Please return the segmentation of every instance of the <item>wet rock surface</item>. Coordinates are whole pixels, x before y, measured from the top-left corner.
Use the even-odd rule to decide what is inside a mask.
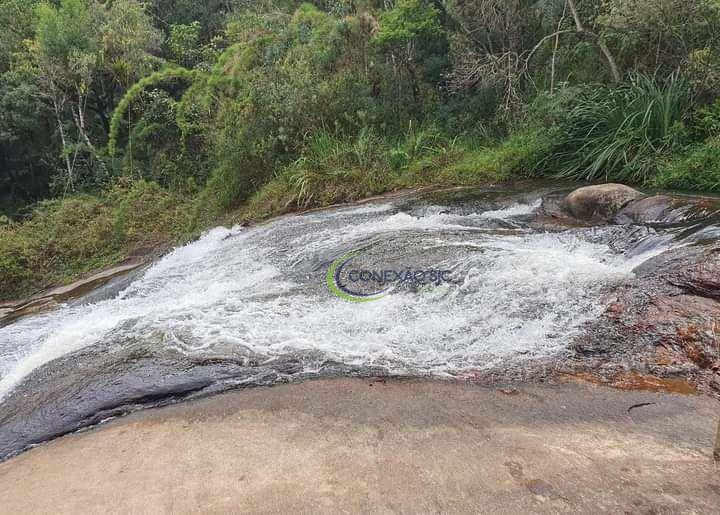
[[[612,222],[618,224],[644,224],[660,226],[667,226],[706,222],[710,223],[717,218],[720,213],[720,199],[708,197],[689,197],[685,196],[673,197],[666,195],[658,195],[631,201],[617,213]]]
[[[720,300],[720,249],[716,246],[701,253],[685,266],[679,267],[668,273],[669,277],[668,281],[672,284],[690,293],[704,297]]]
[[[664,195],[660,195],[638,200],[632,201],[617,213],[613,220],[616,223],[622,224],[664,222],[682,220],[687,206],[683,203]]]
[[[576,341],[573,347],[578,354],[571,359],[569,368],[595,371],[606,384],[621,383],[628,373],[640,373],[662,378],[685,378],[701,391],[720,398],[720,239],[717,231],[720,209],[720,200],[707,198],[656,196],[630,202],[613,220],[618,224],[634,224],[640,227],[663,226],[675,228],[673,237],[684,243],[642,263],[634,271],[636,279],[611,293],[606,311],[599,319],[588,324],[584,333]]]
[[[521,382],[551,381],[563,374],[624,388],[690,393],[698,390],[720,398],[720,293],[720,237],[718,216],[712,200],[670,197],[639,199],[624,205],[611,224],[596,217],[594,222],[574,218],[564,209],[567,190],[550,189],[530,192],[523,190],[458,191],[398,202],[392,207],[367,205],[349,230],[350,235],[370,225],[380,211],[390,224],[408,224],[415,232],[400,232],[390,244],[370,232],[368,256],[377,254],[384,264],[424,263],[430,248],[437,262],[457,261],[461,250],[477,263],[464,271],[482,278],[502,276],[502,269],[487,268],[487,255],[500,249],[512,272],[522,271],[522,282],[480,283],[491,295],[467,299],[455,306],[459,312],[470,303],[478,310],[516,309],[500,326],[517,330],[495,344],[515,343],[525,324],[559,324],[555,318],[559,302],[601,304],[606,307],[574,333],[571,346],[535,355],[531,346],[485,367],[451,372],[457,380],[507,387],[510,392]],[[0,461],[36,444],[143,408],[160,406],[234,389],[269,385],[315,377],[404,375],[390,362],[351,364],[320,350],[269,354],[226,336],[211,347],[191,332],[200,317],[228,314],[230,324],[244,308],[244,304],[226,305],[223,295],[205,311],[187,310],[176,326],[154,325],[138,333],[134,328],[156,307],[153,293],[166,285],[142,281],[132,294],[149,301],[125,319],[106,330],[100,342],[37,365],[0,403]],[[658,252],[635,269],[633,278],[611,287],[579,291],[576,298],[565,298],[575,279],[560,287],[552,282],[531,285],[537,273],[551,273],[564,280],[565,261],[579,256],[582,267],[598,247],[628,259]],[[198,257],[189,248],[179,271],[167,266],[157,276],[177,280],[171,304],[196,293],[180,289],[188,277],[203,273],[209,258],[224,264],[227,259],[214,249],[212,258]],[[336,256],[352,247],[346,242],[331,252],[321,247],[284,265],[296,282],[325,272],[328,255]],[[295,316],[287,301],[258,293],[241,301],[256,306],[254,324],[239,325],[234,334],[251,330],[265,318],[281,312],[276,327]],[[80,313],[94,303],[115,306],[112,300],[139,276],[116,277],[106,285],[66,304]],[[329,222],[349,215],[319,212],[305,222],[316,232]],[[288,291],[288,295],[326,295],[326,286],[314,283]],[[517,288],[518,303],[492,308],[503,289]],[[438,236],[425,239],[430,224],[440,224],[450,245],[438,248]],[[276,236],[281,243],[308,228],[291,225],[299,220],[291,218],[286,234]],[[548,259],[557,259],[553,245],[565,245],[558,269],[544,270]],[[476,342],[493,334],[480,334],[482,318],[461,334],[474,333]],[[389,325],[359,339],[359,343],[393,332]],[[541,242],[532,251],[507,245],[514,241]],[[415,305],[407,304],[396,313],[404,326]],[[342,324],[317,328],[341,339]],[[563,336],[558,325],[545,340],[548,346]],[[216,243],[234,251],[232,233]],[[231,274],[222,278],[212,274],[211,285],[234,280]],[[71,328],[82,335],[94,318]],[[435,325],[451,310],[432,311]],[[160,311],[157,319],[162,325],[173,311]],[[431,327],[423,323],[415,329],[422,338]],[[432,375],[428,368],[408,371],[412,375]],[[378,312],[366,323],[371,326],[386,314]],[[539,482],[531,487],[542,495],[547,486]],[[440,332],[436,341],[441,351],[448,342],[439,340],[446,334]],[[455,318],[448,319],[446,332],[455,329]],[[213,327],[214,334],[225,328],[226,322]],[[270,311],[263,311],[264,302],[274,302]],[[279,256],[295,250],[281,247]],[[102,317],[116,317],[110,308]],[[356,311],[342,311],[347,318]]]
[[[109,344],[97,349],[80,351],[63,357],[37,370],[4,400],[0,412],[0,461],[11,457],[35,444],[142,409],[163,406],[202,397],[229,390],[272,385],[310,377],[356,376],[363,377],[384,374],[381,369],[351,367],[339,363],[325,362],[315,374],[303,374],[303,362],[314,357],[300,354],[271,362],[259,363],[264,358],[247,353],[235,359],[195,359],[181,353],[171,353]],[[51,389],[38,388],[39,384],[53,385]]]

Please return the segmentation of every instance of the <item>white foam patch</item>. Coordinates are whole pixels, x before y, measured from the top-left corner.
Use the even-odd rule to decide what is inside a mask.
[[[202,238],[165,256],[115,298],[88,305],[66,305],[51,313],[23,319],[0,330],[0,398],[34,370],[52,360],[110,338],[121,341],[125,338],[190,354],[219,353],[227,349],[250,349],[270,359],[294,351],[319,351],[325,356],[348,364],[385,366],[390,372],[447,374],[496,365],[504,360],[531,359],[562,351],[584,322],[598,316],[603,311],[599,293],[606,285],[625,280],[647,254],[627,258],[613,253],[607,245],[585,241],[577,233],[501,235],[476,235],[461,223],[464,216],[430,210],[426,216],[386,213],[393,206],[347,208],[333,218],[332,211],[284,218],[253,228],[216,228]],[[381,234],[399,238],[408,230],[429,234],[427,248],[457,246],[457,230],[468,230],[465,245],[441,264],[459,281],[445,294],[394,293],[374,303],[354,304],[332,296],[323,282],[326,268],[308,271],[305,278],[287,273],[298,262]],[[480,214],[485,217],[519,216],[537,210],[537,203]]]
[[[530,204],[524,204],[516,203],[507,208],[496,210],[485,211],[479,215],[481,218],[490,219],[507,219],[515,217],[531,215],[542,206],[542,199],[538,199]]]

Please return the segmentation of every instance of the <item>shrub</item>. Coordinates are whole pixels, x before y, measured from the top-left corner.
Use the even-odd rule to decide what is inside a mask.
[[[720,192],[720,136],[716,136],[703,143],[693,146],[685,152],[674,158],[661,167],[660,171],[653,182],[654,186],[665,189],[676,189],[688,191],[709,191]]]
[[[712,104],[698,109],[694,116],[693,124],[692,128],[695,136],[699,139],[704,139],[720,133],[720,98]]]
[[[637,182],[644,182],[655,172],[657,160],[679,146],[685,137],[684,120],[691,101],[691,91],[687,83],[677,73],[662,82],[655,77],[639,74],[632,77],[630,81],[616,88],[601,87],[580,97],[576,106],[570,111],[566,120],[561,123],[557,143],[553,149],[552,161],[544,164],[546,168],[557,168],[559,176],[593,181],[610,179]]]
[[[192,213],[188,208],[189,203],[179,195],[168,192],[156,184],[143,181],[130,182],[123,181],[101,196],[80,195],[38,204],[27,221],[0,225],[0,299],[25,295],[54,284],[67,282],[88,271],[113,264],[137,252],[182,241],[188,236]]]

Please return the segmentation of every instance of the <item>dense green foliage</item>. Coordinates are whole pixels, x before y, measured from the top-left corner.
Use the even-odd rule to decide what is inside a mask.
[[[688,191],[720,191],[720,137],[717,136],[709,139],[705,142],[694,145],[659,168],[661,170],[653,180],[653,185],[665,189],[676,189]]]
[[[674,73],[663,84],[651,76],[639,75],[630,77],[626,83],[612,89],[606,88],[587,90],[579,93],[574,106],[569,111],[561,126],[556,145],[549,159],[556,163],[559,175],[590,180],[606,180],[610,178],[639,183],[644,182],[655,173],[657,165],[656,159],[679,147],[686,136],[684,121],[690,102],[691,91],[683,79]]]
[[[40,286],[64,281],[68,277],[115,263],[136,253],[142,253],[181,240],[189,219],[185,199],[154,184],[143,181],[137,181],[130,183],[122,182],[98,196],[79,194],[64,199],[42,202],[35,206],[31,218],[22,224],[7,223],[0,227],[0,279],[5,297],[32,292]]]
[[[321,206],[406,187],[461,185],[542,175],[588,180],[619,180],[648,186],[720,192],[718,145],[720,133],[720,0],[337,0],[192,1],[188,0],[0,0],[0,296],[19,295],[142,251],[145,247],[182,241],[222,218],[251,220],[294,209]]]

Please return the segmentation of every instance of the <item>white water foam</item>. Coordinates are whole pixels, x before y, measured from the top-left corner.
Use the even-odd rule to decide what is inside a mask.
[[[503,209],[486,211],[478,215],[482,218],[491,219],[491,218],[500,219],[505,219],[513,217],[530,215],[542,206],[542,199],[538,199],[530,204],[526,204],[516,203],[509,207]]]
[[[366,206],[283,218],[254,228],[215,228],[198,240],[167,255],[116,297],[89,305],[67,305],[47,314],[23,319],[0,330],[0,398],[35,369],[59,357],[110,338],[119,341],[130,339],[188,354],[219,354],[247,348],[269,359],[294,351],[319,351],[324,357],[348,364],[385,366],[390,372],[450,374],[493,366],[505,360],[531,359],[562,351],[584,322],[598,316],[604,308],[599,299],[602,288],[629,278],[632,269],[650,255],[627,257],[614,253],[606,244],[587,242],[580,233],[498,235],[476,234],[477,227],[460,223],[469,219],[509,218],[531,214],[539,205],[535,203],[472,215],[460,215],[430,210],[426,216],[388,212],[392,205]],[[455,248],[460,241],[464,247],[435,265],[453,270],[458,280],[446,294],[429,295],[400,291],[374,303],[356,304],[333,297],[323,283],[326,266],[304,272],[287,273],[323,252],[339,253],[380,236],[401,242],[408,232],[425,237],[426,248]],[[309,370],[318,364],[306,363]]]

